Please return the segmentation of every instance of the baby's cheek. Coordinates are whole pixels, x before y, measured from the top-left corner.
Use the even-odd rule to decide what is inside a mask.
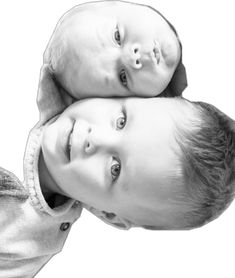
[[[156,90],[157,91],[153,91],[147,92],[147,91],[143,93],[143,96],[146,97],[155,97],[161,94],[161,92],[159,92]]]

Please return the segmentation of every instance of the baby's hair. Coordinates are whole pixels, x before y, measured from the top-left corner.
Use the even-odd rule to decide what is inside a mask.
[[[201,226],[216,218],[227,208],[234,198],[235,176],[234,158],[235,156],[235,126],[234,121],[216,108],[209,104],[201,102],[194,102],[193,105],[199,113],[199,122],[195,125],[193,122],[191,128],[183,130],[178,128],[176,139],[180,147],[181,152],[180,156],[182,167],[182,174],[185,193],[184,200],[187,204],[188,210],[183,216],[181,229],[188,229]]]

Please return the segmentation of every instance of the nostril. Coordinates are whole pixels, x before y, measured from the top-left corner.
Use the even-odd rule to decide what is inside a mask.
[[[140,62],[137,58],[136,63],[136,64],[140,64]]]
[[[87,142],[85,146],[85,151],[87,154],[91,154],[91,146],[89,142]]]
[[[138,48],[134,48],[134,53],[137,53],[138,52]]]

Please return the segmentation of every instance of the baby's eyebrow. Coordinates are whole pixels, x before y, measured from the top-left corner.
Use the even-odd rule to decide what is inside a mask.
[[[104,79],[105,86],[109,87],[110,82],[110,78],[107,76],[105,76]]]
[[[126,70],[126,72],[128,79],[128,86],[125,88],[127,88],[129,92],[131,92],[131,88],[135,87],[134,86],[133,76],[132,76],[128,70]]]
[[[118,76],[115,78],[110,78],[109,76],[105,76],[104,79],[104,86],[107,88],[112,89],[117,86],[118,83],[118,88],[119,86],[122,90],[123,88],[123,87],[119,79],[119,76]]]

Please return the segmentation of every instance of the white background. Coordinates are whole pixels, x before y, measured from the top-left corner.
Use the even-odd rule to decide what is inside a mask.
[[[43,269],[37,277],[80,277],[87,278],[100,277],[104,278],[129,277],[158,277],[162,278],[169,277],[214,277],[235,277],[234,270],[235,202],[219,219],[202,228],[185,232],[149,231],[141,229],[133,229],[128,232],[117,230],[104,224],[93,216],[84,211],[81,218],[73,227],[64,248],[63,252],[53,258]],[[25,145],[28,133],[38,119],[38,113],[35,101],[43,52],[57,22],[64,12],[81,2],[69,0],[59,1],[41,1],[13,0],[1,2],[0,7],[0,158],[0,165],[13,172],[22,180],[22,162]],[[194,100],[200,100],[212,103],[235,119],[234,99],[235,59],[235,15],[234,1],[199,0],[195,1],[181,0],[166,0],[152,1],[141,1],[153,6],[163,13],[175,26],[180,36],[183,46],[183,60],[187,68],[189,86],[184,93],[184,97]]]

